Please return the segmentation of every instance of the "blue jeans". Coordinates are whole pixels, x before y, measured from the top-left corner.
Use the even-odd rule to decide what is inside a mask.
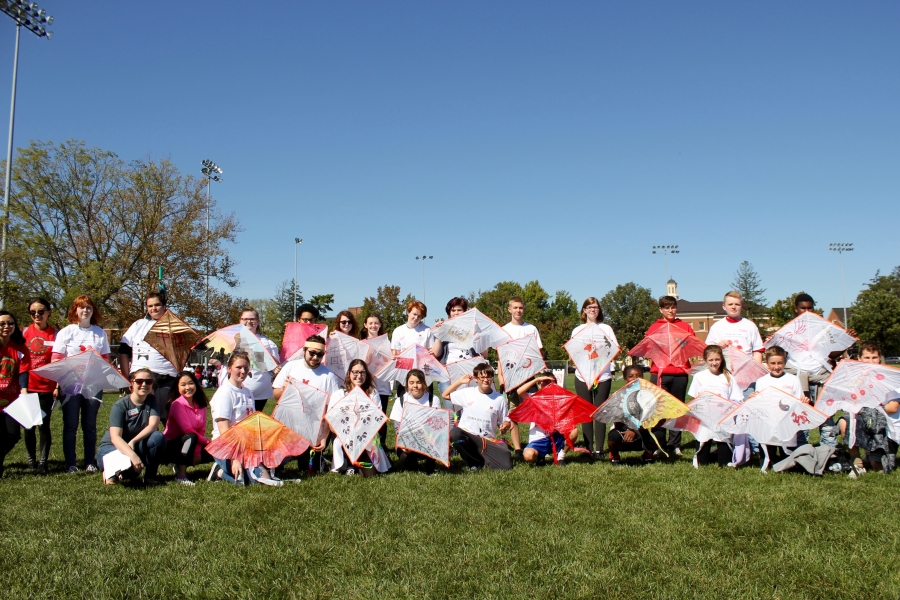
[[[232,461],[218,458],[214,458],[215,463],[219,466],[222,471],[221,473],[221,477],[224,481],[240,485],[247,485],[250,483],[250,479],[247,474],[247,469],[244,469],[241,476],[241,481],[237,481],[233,476],[231,472],[231,465]]]
[[[151,435],[137,443],[134,448],[135,452],[140,458],[144,466],[144,477],[152,478],[156,477],[159,465],[165,454],[166,441],[162,433],[158,431],[154,431]],[[99,463],[101,470],[103,467],[103,457],[117,449],[111,444],[101,446],[98,455]],[[136,475],[132,470],[132,476]]]
[[[80,416],[84,450],[84,466],[96,464],[97,429],[96,424],[100,404],[99,395],[95,398],[86,398],[82,395],[69,395],[62,406],[63,426],[63,449],[66,469],[76,466],[76,445],[78,425]]]

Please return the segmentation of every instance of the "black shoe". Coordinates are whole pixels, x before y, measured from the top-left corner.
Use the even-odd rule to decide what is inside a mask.
[[[620,456],[618,452],[614,452],[610,451],[609,454],[609,460],[610,464],[614,466],[618,466],[622,464]]]
[[[515,460],[524,461],[523,451],[520,449],[516,449],[513,453],[513,459]]]
[[[652,464],[654,461],[654,457],[653,453],[645,451],[642,456],[642,460],[643,464]]]
[[[29,456],[26,462],[29,469],[34,472],[37,470],[37,464],[35,459],[33,456]]]
[[[36,474],[41,475],[46,475],[48,472],[47,465],[46,461],[41,461],[37,463],[35,471]]]

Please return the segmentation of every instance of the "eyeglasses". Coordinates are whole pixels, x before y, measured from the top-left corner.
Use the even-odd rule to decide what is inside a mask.
[[[138,386],[148,386],[153,384],[155,380],[151,379],[136,379],[132,381],[134,382],[133,383]]]
[[[352,371],[349,373],[353,376],[364,376],[366,375],[366,371]]]
[[[483,379],[491,379],[495,376],[493,372],[484,372],[475,376],[476,378]]]
[[[310,318],[301,318],[300,317],[299,322],[304,323],[313,323],[314,319]]]
[[[308,349],[305,350],[307,354],[313,357],[317,357],[322,358],[325,354],[325,353],[321,351],[316,351]]]
[[[46,311],[42,309],[38,310],[29,311],[29,314],[34,317],[35,316],[42,316]]]
[[[0,328],[13,328],[15,327],[15,323],[11,321],[0,321]]]
[[[584,309],[586,311],[598,311],[600,310],[599,306],[589,306]]]
[[[243,322],[255,322],[259,320],[256,318],[241,318],[240,321]]]

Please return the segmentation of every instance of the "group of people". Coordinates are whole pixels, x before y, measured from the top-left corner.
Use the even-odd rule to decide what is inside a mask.
[[[247,470],[240,462],[214,458],[205,451],[207,445],[272,399],[279,400],[290,382],[301,382],[328,393],[330,406],[358,387],[395,422],[401,421],[406,402],[450,409],[456,416],[449,436],[452,447],[472,471],[486,466],[485,442],[509,432],[513,459],[541,465],[549,455],[559,462],[565,459],[565,441],[575,442],[579,431],[545,431],[532,422],[524,448],[518,430],[509,417],[510,409],[554,379],[549,372],[538,373],[514,389],[505,389],[502,371],[496,376],[486,357],[471,374],[440,386],[436,394],[420,369],[410,370],[403,381],[396,382],[396,401],[388,414],[394,382],[378,380],[364,360],[355,359],[340,378],[323,364],[328,339],[315,335],[306,340],[299,356],[270,371],[255,371],[246,352],[234,351],[218,373],[218,388],[209,402],[193,369],[181,371],[144,339],[148,331],[166,311],[165,296],[153,292],[146,297],[146,314],[124,333],[118,347],[121,372],[130,382],[130,391],[111,406],[108,429],[97,447],[97,417],[101,396],[64,395],[55,382],[34,373],[39,367],[91,348],[108,360],[110,347],[97,306],[89,296],[77,297],[66,314],[69,325],[57,331],[47,323],[52,309],[48,300],[37,297],[28,305],[32,323],[22,331],[12,313],[0,309],[0,409],[27,392],[36,393],[45,416],[39,426],[26,430],[4,412],[0,435],[0,478],[5,457],[23,435],[29,468],[46,474],[51,442],[50,415],[59,405],[63,419],[63,451],[66,473],[78,472],[76,440],[80,424],[83,444],[81,468],[89,472],[102,471],[104,458],[116,451],[128,457],[131,466],[102,479],[108,485],[139,476],[147,483],[156,483],[160,464],[173,464],[176,482],[191,486],[187,468],[212,461],[211,478],[242,484],[255,483],[280,485],[280,468],[267,469],[263,464]],[[756,324],[741,316],[743,301],[738,291],[724,296],[725,318],[711,325],[703,358],[708,368],[695,375],[688,389],[690,364],[652,365],[650,380],[680,400],[709,391],[740,403],[754,392],[774,386],[811,404],[829,369],[796,364],[778,345],[766,349]],[[659,427],[649,431],[623,423],[606,424],[594,421],[581,424],[582,450],[593,460],[605,458],[613,465],[622,464],[621,452],[638,451],[644,463],[653,461],[663,452],[676,457],[682,453],[681,432]],[[854,418],[830,419],[821,428],[822,444],[836,444],[836,435],[852,427],[857,446],[850,449],[862,470],[861,447],[871,467],[892,469],[897,448],[890,425],[898,415],[898,402],[885,399],[884,406]],[[387,451],[387,424],[357,460],[351,461],[325,419],[318,437],[304,454],[296,457],[301,470],[370,474],[386,472],[393,467]],[[414,343],[427,349],[443,364],[479,357],[473,346],[438,340],[425,322],[427,307],[414,300],[406,308],[406,322],[390,333],[391,351],[395,357]],[[741,390],[727,368],[725,348],[744,353],[765,366],[769,374]],[[335,332],[362,339],[386,335],[380,315],[367,314],[361,326],[350,311],[341,311],[334,320]],[[595,382],[586,382],[579,371],[575,378],[575,394],[599,408],[610,396],[613,374],[608,364]],[[524,320],[525,302],[516,296],[507,303],[510,320],[502,329],[514,340],[533,335],[538,348],[543,348],[537,328]],[[756,446],[752,439],[719,441],[715,461],[719,466],[746,464]],[[572,335],[593,324],[615,343],[615,332],[605,323],[599,300],[589,296],[581,306],[581,322]],[[691,326],[677,318],[677,299],[665,295],[659,299],[660,318],[648,329],[648,335],[667,324],[694,335]],[[240,322],[255,334],[269,353],[278,357],[278,346],[259,332],[259,312],[249,307],[241,313]],[[402,466],[435,472],[436,461],[398,447],[395,457]],[[881,352],[871,341],[859,344],[861,361],[880,362]],[[469,309],[466,298],[457,297],[446,304],[447,319],[457,317]],[[316,323],[321,317],[312,305],[301,305],[296,314],[298,322]],[[796,314],[814,310],[814,300],[802,293],[795,300]],[[622,371],[627,383],[643,376],[643,369],[633,364]],[[713,462],[708,444],[697,451],[700,465]],[[333,446],[331,464],[323,458],[327,445]],[[207,412],[213,420],[209,439]],[[800,435],[793,445],[806,442]]]

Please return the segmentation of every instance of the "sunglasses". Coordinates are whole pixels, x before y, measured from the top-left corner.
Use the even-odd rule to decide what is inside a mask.
[[[325,353],[321,351],[316,351],[308,349],[306,349],[306,353],[314,357],[322,357],[326,354]]]
[[[35,316],[42,316],[46,311],[42,309],[38,310],[33,310],[29,311],[29,314],[34,317]]]
[[[347,320],[342,320],[338,323],[341,325],[347,325],[351,324],[351,321]]]
[[[142,386],[148,386],[153,384],[155,380],[151,379],[136,379],[132,381],[135,385]]]

